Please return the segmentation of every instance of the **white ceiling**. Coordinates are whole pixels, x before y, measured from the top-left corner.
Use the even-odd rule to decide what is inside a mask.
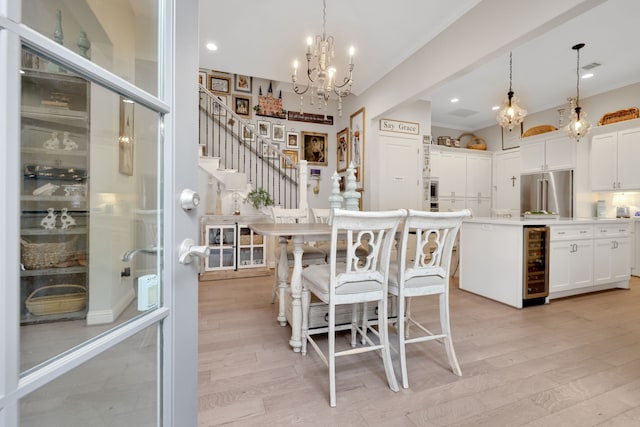
[[[580,51],[581,66],[596,62],[603,64],[592,70],[595,77],[580,82],[580,97],[584,98],[640,81],[640,57],[637,44],[640,0],[608,0],[579,15],[554,27],[539,37],[511,45],[513,54],[513,90],[530,114],[566,104],[567,98],[576,93],[576,54],[570,47],[582,41],[587,45]],[[248,75],[280,82],[290,82],[293,59],[303,61],[306,37],[322,33],[322,0],[246,0],[242,2],[226,0],[200,0],[200,67]],[[348,58],[347,50],[352,44],[356,50],[353,91],[360,94],[477,4],[480,0],[398,0],[391,2],[384,0],[327,0],[326,31],[336,39],[336,63],[339,76],[344,75]],[[418,96],[432,102],[432,125],[465,130],[476,130],[495,124],[496,112],[490,109],[505,99],[509,83],[509,51],[485,60],[449,81]],[[214,41],[220,48],[215,52],[208,52],[203,45]],[[469,28],[469,36],[482,29]],[[454,96],[461,100],[455,104],[449,102]],[[442,62],[447,58],[433,58]]]

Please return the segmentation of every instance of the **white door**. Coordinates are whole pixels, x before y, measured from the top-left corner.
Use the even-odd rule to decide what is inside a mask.
[[[422,169],[420,162],[418,140],[387,136],[380,136],[380,141],[382,145],[380,171],[379,175],[380,189],[378,196],[378,206],[379,210],[404,208],[421,209],[422,203],[422,196],[420,184],[420,173]]]
[[[491,198],[491,190],[492,158],[489,156],[472,155],[468,154],[466,162],[466,196],[470,198]]]
[[[195,211],[183,212],[176,198],[183,188],[196,186],[197,101],[197,1],[158,0],[110,2],[51,2],[46,0],[0,1],[0,138],[7,149],[0,160],[5,208],[0,211],[0,239],[4,242],[1,272],[0,306],[0,425],[7,426],[78,425],[197,425],[197,268],[193,265],[179,265],[177,250],[182,239],[198,237]],[[187,142],[193,142],[193,150],[183,149]]]
[[[495,171],[494,178],[494,201],[493,208],[501,210],[508,209],[513,216],[519,216],[520,212],[520,153],[516,150],[496,154],[494,158]]]

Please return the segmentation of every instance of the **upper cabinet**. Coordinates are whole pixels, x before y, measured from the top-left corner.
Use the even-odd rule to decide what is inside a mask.
[[[609,191],[640,190],[640,169],[637,162],[640,157],[640,128],[630,129],[593,136],[591,142],[591,186],[593,191]]]
[[[576,148],[576,142],[565,136],[558,136],[558,131],[551,134],[544,134],[533,137],[529,137],[523,140],[520,147],[521,159],[521,173],[533,173],[560,170],[571,169],[575,168]]]

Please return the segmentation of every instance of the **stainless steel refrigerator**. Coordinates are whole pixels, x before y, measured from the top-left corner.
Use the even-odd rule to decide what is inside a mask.
[[[573,218],[573,170],[564,170],[560,171],[521,175],[521,213],[523,216],[525,212],[546,211],[557,214],[561,217],[569,218]]]

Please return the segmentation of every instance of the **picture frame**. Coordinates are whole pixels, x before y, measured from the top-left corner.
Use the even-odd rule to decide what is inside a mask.
[[[257,131],[258,135],[264,138],[271,138],[271,124],[269,121],[261,120],[257,120]]]
[[[275,141],[284,142],[285,140],[285,125],[277,124],[273,124],[272,127],[272,140]]]
[[[215,116],[222,116],[226,114],[226,110],[223,108],[211,98],[211,105],[210,109],[211,113]],[[228,102],[228,97],[226,96],[220,96],[216,95],[215,98],[217,98],[220,102],[226,106]]]
[[[132,101],[120,96],[119,123],[119,135],[118,142],[119,148],[118,153],[119,163],[119,173],[128,176],[133,176],[134,168],[134,107],[135,105]]]
[[[250,119],[252,110],[252,96],[237,95],[233,95],[233,102],[232,106],[235,113],[243,117]]]
[[[298,163],[298,150],[282,150],[283,155],[290,158],[294,165],[288,164],[283,156],[282,160],[282,168],[288,169],[291,168],[295,168],[295,167]]]
[[[300,142],[299,144],[300,137],[299,133],[294,131],[290,131],[288,132],[287,133],[287,142],[286,147],[288,148],[295,149],[299,149],[300,147]]]
[[[215,75],[209,75],[209,90],[215,94],[220,95],[229,95],[231,92],[231,78],[223,76]]]
[[[328,133],[308,132],[301,132],[301,149],[302,151],[301,158],[307,161],[309,165],[314,165],[327,166],[328,150]]]
[[[502,143],[502,150],[507,150],[514,149],[520,147],[520,143],[524,129],[524,122],[521,122],[519,130],[516,127],[510,131],[510,130],[503,128],[501,129]]]
[[[363,107],[350,115],[350,121],[349,155],[349,162],[353,164],[356,169],[356,175],[357,189],[362,189],[364,182],[365,141],[365,107]]]
[[[199,71],[198,76],[198,81],[199,85],[205,86],[206,88],[207,84],[207,73],[204,71]]]
[[[252,142],[255,141],[256,136],[255,125],[251,123],[247,125],[241,124],[241,137],[246,141]]]
[[[348,146],[349,132],[349,128],[345,128],[338,132],[336,136],[337,166],[336,168],[337,172],[341,172],[346,171],[349,163]]]
[[[275,158],[278,156],[278,152],[267,143],[263,141],[262,146],[262,156],[265,158]],[[273,143],[273,147],[274,145],[277,149],[281,149],[280,148],[279,144]]]
[[[238,92],[252,93],[252,77],[245,75],[234,74],[234,90]]]

